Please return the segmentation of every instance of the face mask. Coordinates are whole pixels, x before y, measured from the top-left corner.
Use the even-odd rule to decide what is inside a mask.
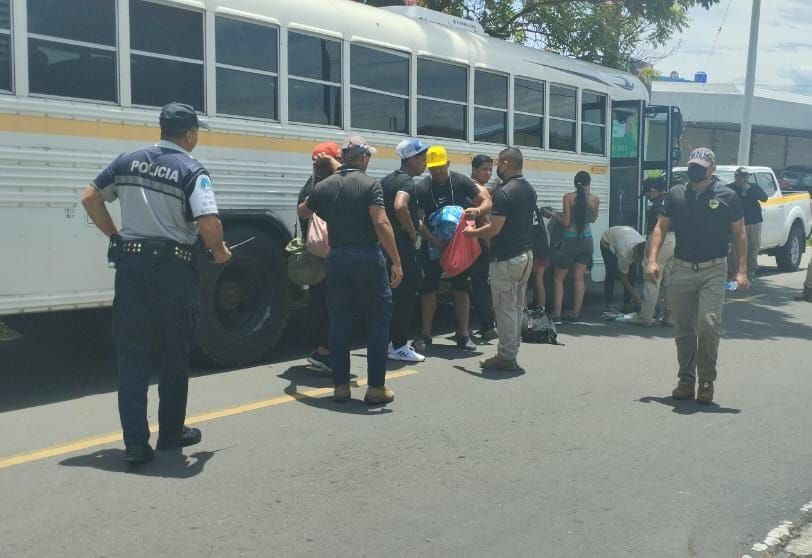
[[[699,164],[694,163],[689,165],[687,172],[689,178],[693,183],[697,183],[702,181],[706,178],[707,174],[707,169]]]

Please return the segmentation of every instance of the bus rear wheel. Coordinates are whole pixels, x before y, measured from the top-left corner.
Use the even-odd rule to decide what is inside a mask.
[[[269,353],[281,337],[288,318],[290,298],[286,268],[286,260],[278,239],[262,230],[248,225],[226,226],[225,240],[228,245],[234,245],[253,237],[252,241],[234,249],[232,260],[221,267],[208,262],[201,263],[200,284],[200,313],[195,343],[203,357],[220,366],[233,367],[255,363]]]

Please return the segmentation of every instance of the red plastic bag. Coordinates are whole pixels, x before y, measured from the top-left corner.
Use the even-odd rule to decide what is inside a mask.
[[[449,244],[446,248],[440,260],[440,265],[446,275],[452,277],[460,274],[472,266],[481,253],[481,248],[477,238],[467,237],[462,233],[469,223],[473,225],[474,221],[466,220],[464,216],[460,220],[454,235]]]

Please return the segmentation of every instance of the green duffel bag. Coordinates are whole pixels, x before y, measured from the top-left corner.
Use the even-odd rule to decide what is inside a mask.
[[[296,236],[286,245],[285,250],[288,255],[287,270],[289,279],[294,283],[301,286],[320,284],[326,277],[325,260],[309,253],[306,248],[306,242],[302,239]]]

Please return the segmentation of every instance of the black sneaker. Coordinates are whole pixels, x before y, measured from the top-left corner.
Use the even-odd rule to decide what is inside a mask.
[[[125,448],[124,460],[131,465],[139,465],[147,463],[153,460],[154,456],[154,449],[148,444],[142,444],[144,445],[133,446],[129,446]]]
[[[202,434],[200,430],[196,428],[192,428],[184,426],[181,434],[173,439],[165,439],[159,436],[156,446],[156,449],[161,450],[169,450],[194,445],[201,442]]]
[[[471,351],[476,350],[477,346],[471,339],[470,336],[456,337],[456,344],[459,349]]]

